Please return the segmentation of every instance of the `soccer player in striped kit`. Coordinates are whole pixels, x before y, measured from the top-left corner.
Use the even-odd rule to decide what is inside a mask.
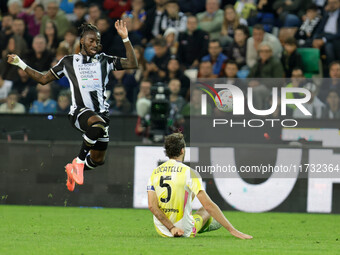
[[[68,55],[64,57],[52,68],[46,73],[41,73],[29,67],[16,55],[12,54],[8,55],[8,63],[19,66],[22,69],[33,79],[43,85],[47,84],[64,76],[68,78],[72,95],[72,104],[70,108],[69,116],[72,126],[83,133],[83,143],[80,151],[77,157],[73,159],[72,163],[66,164],[67,180],[67,186],[68,190],[73,191],[76,183],[82,186],[84,179],[83,171],[93,169],[96,167],[104,164],[106,152],[109,140],[108,130],[109,126],[108,110],[109,105],[106,101],[106,86],[108,82],[108,76],[111,70],[136,69],[138,65],[134,50],[129,40],[126,25],[123,21],[119,20],[114,24],[117,32],[123,40],[126,52],[126,58],[122,58],[114,56],[110,56],[103,53],[98,54],[102,47],[100,43],[101,36],[97,28],[90,24],[83,24],[81,27],[81,34],[80,38],[81,50],[79,54]]]

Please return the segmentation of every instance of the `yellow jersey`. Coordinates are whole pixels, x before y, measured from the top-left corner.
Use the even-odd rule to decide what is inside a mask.
[[[203,190],[202,180],[199,174],[194,170],[182,163],[173,159],[171,159],[154,169],[147,185],[147,190],[156,192],[159,207],[165,214],[170,221],[177,227],[183,229],[185,237],[189,237],[192,233],[196,231],[194,227],[195,220],[191,214],[192,212],[192,202],[195,196],[201,190]],[[168,229],[154,216],[154,222],[157,232],[163,236],[173,237]]]

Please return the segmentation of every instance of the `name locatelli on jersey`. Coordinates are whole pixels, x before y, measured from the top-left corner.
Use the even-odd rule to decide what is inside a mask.
[[[169,172],[182,172],[183,168],[182,166],[168,166],[170,167],[164,166],[160,166],[162,167],[158,167],[155,171],[154,174]]]

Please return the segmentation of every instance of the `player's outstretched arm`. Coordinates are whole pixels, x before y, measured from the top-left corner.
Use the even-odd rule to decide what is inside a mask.
[[[49,71],[48,72],[44,74],[37,71],[26,65],[17,55],[13,54],[10,54],[6,56],[8,57],[7,62],[10,64],[15,65],[22,69],[23,70],[33,79],[43,85],[44,85],[54,80],[56,80],[56,77],[51,73],[53,72]]]
[[[210,198],[204,190],[201,190],[197,195],[197,197],[207,212],[218,222],[232,234],[232,235],[241,239],[252,239],[253,237],[249,235],[243,233],[234,228],[232,224],[229,222],[220,209]]]
[[[184,233],[184,231],[182,229],[175,227],[173,223],[167,218],[163,211],[161,211],[158,205],[158,202],[156,193],[153,191],[148,191],[148,205],[149,209],[155,216],[171,233],[174,237],[179,237],[183,235]]]
[[[128,35],[128,31],[126,27],[126,23],[121,20],[117,20],[115,23],[115,27],[117,31],[117,32],[121,37],[124,43],[124,44],[126,51],[126,58],[121,58],[121,63],[123,68],[126,69],[134,69],[138,68],[138,64],[137,59],[135,55],[135,53],[131,43],[129,40]]]

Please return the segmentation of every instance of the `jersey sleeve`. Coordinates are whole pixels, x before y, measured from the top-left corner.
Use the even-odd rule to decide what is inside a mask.
[[[63,57],[55,66],[50,69],[50,70],[54,76],[58,79],[62,78],[64,75],[64,65],[65,67],[64,61],[65,57]]]
[[[121,58],[116,56],[108,56],[108,62],[111,70],[115,71],[119,70],[123,70],[123,68],[121,64]]]
[[[155,191],[155,190],[154,186],[152,182],[152,176],[151,176],[148,181],[147,187],[147,191]]]
[[[196,195],[198,194],[200,190],[204,190],[202,183],[202,179],[200,175],[195,171],[192,169],[191,168],[188,174],[186,184],[191,191]]]

